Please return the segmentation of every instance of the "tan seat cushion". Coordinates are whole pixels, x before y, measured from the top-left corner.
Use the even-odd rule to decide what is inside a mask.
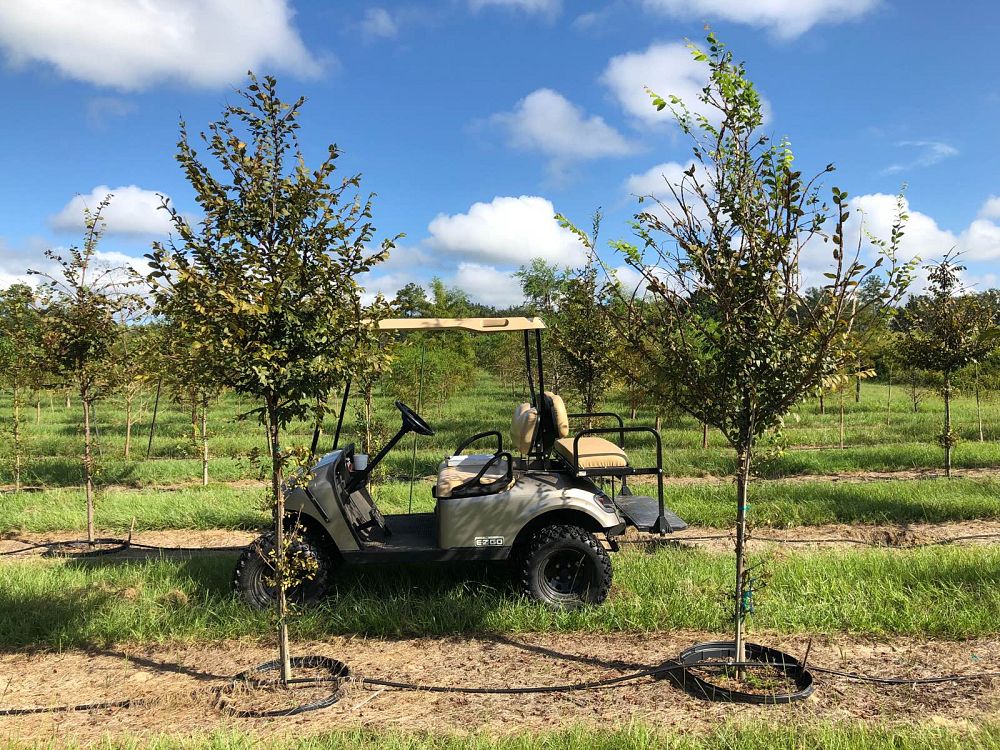
[[[592,469],[622,467],[628,467],[627,456],[622,448],[603,438],[594,436],[585,436],[580,438],[578,447],[579,461],[575,468],[582,469]],[[556,441],[554,445],[555,452],[569,464],[573,466],[574,437],[565,437]]]
[[[442,464],[437,477],[435,496],[439,499],[451,497],[454,489],[474,478],[482,468],[482,463],[469,462],[456,466],[449,466]],[[505,459],[501,459],[482,476],[479,482],[484,485],[506,478],[507,473],[507,463]],[[511,485],[507,484],[496,489],[497,493],[506,489]]]
[[[530,452],[537,424],[538,414],[536,409],[526,402],[516,407],[512,418],[511,439],[514,449],[522,455],[526,455]]]
[[[569,434],[569,422],[567,410],[564,401],[562,397],[550,391],[546,391],[544,395],[547,397],[554,428],[559,438],[566,438]]]

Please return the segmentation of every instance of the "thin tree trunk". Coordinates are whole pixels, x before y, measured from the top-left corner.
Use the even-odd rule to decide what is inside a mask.
[[[886,413],[886,425],[891,426],[891,416],[892,394],[892,371],[890,367],[887,372],[888,382],[887,410]]]
[[[823,392],[821,391],[818,396],[819,406],[819,414],[824,417],[826,413],[825,404],[825,397]]]
[[[36,422],[36,426],[39,426],[41,422],[41,407],[40,398],[36,396],[35,410]]]
[[[738,456],[737,493],[736,552],[735,607],[734,614],[735,630],[734,637],[736,662],[742,663],[746,661],[744,622],[745,611],[744,604],[744,582],[746,535],[746,517],[750,462],[749,452],[741,451]],[[741,680],[743,676],[743,669],[738,667],[737,673]]]
[[[702,423],[702,449],[704,450],[708,448],[709,440],[709,429],[707,423]]]
[[[21,487],[21,477],[22,455],[23,451],[21,425],[21,401],[20,388],[15,384],[13,391],[13,423],[12,427],[15,459],[14,464],[14,476],[15,492],[19,492]]]
[[[977,364],[975,368],[975,393],[979,439],[980,443],[985,441],[982,415],[979,370],[979,365]]]
[[[193,441],[197,442],[198,438],[198,403],[197,398],[192,398],[191,405],[191,415],[192,437]]]
[[[91,433],[91,403],[86,388],[81,388],[81,399],[83,404],[84,426],[84,459],[85,487],[88,542],[93,546],[95,537],[94,522],[94,497],[93,474],[93,463]]]
[[[203,486],[209,485],[209,449],[207,427],[207,419],[208,399],[205,397],[202,404],[201,415],[201,431],[202,453],[202,482]]]
[[[66,408],[68,411],[71,407],[71,398],[69,392],[67,392],[66,395]]]
[[[635,420],[637,416],[637,408],[635,404],[634,403],[630,405],[630,419]]]
[[[839,447],[844,450],[845,447],[845,409],[843,389],[840,389],[839,408]]]
[[[276,538],[277,552],[276,560],[278,627],[278,636],[279,658],[281,662],[281,681],[286,684],[292,678],[287,623],[287,602],[285,592],[285,579],[287,575],[287,561],[285,557],[284,524],[284,495],[281,489],[282,477],[282,465],[279,440],[280,436],[276,415],[277,403],[271,400],[268,404],[268,426],[272,465],[272,497],[275,509]]]
[[[861,395],[862,379],[860,375],[857,375],[855,385],[855,403],[860,403]]]
[[[130,454],[132,422],[132,397],[126,390],[125,401],[125,442],[124,446],[123,457],[127,460]]]
[[[655,417],[655,427],[656,431],[660,431],[662,423],[662,417],[658,412]]]
[[[951,431],[951,380],[950,373],[945,373],[943,393],[944,399],[944,434],[945,464],[945,471],[946,477],[951,478],[952,458]]]
[[[913,413],[918,413],[919,409],[918,408],[919,401],[917,387],[915,382],[911,382],[911,394]]]

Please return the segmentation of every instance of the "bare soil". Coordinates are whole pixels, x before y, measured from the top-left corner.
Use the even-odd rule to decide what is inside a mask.
[[[874,547],[907,548],[930,544],[1000,544],[1000,521],[975,521],[937,523],[864,525],[833,524],[775,529],[760,528],[750,534],[750,547],[788,546],[850,548]],[[184,557],[228,551],[248,545],[257,535],[253,532],[226,530],[182,530],[136,532],[132,542],[161,549],[134,548],[114,554],[132,559],[168,557]],[[732,551],[732,543],[728,530],[708,527],[691,527],[663,538],[631,531],[623,538],[624,546],[643,546],[654,548],[662,543],[697,547],[712,551]],[[64,532],[30,533],[17,532],[0,536],[0,561],[10,561],[46,553],[46,548],[32,546],[63,542],[77,538],[74,534]],[[67,553],[86,551],[86,546],[66,547],[56,548]]]
[[[442,733],[480,732],[497,735],[574,726],[615,727],[636,721],[679,732],[705,732],[725,720],[763,720],[779,724],[846,720],[884,724],[941,724],[963,728],[1000,715],[1000,679],[983,678],[961,683],[926,686],[875,686],[817,674],[815,695],[803,702],[779,708],[716,704],[690,697],[665,681],[644,680],[611,689],[524,696],[442,694],[377,688],[349,682],[338,705],[318,712],[283,719],[238,719],[218,711],[215,691],[229,676],[274,657],[273,646],[251,642],[225,642],[213,644],[175,644],[102,650],[0,653],[0,707],[24,707],[131,698],[149,702],[131,707],[90,712],[62,712],[0,718],[0,737],[42,741],[89,743],[111,736],[187,735],[236,728],[268,736],[313,734],[328,729],[364,727]],[[471,638],[381,640],[349,637],[295,645],[295,653],[327,655],[347,662],[356,678],[373,677],[430,685],[503,686],[550,685],[606,678],[660,664],[693,643],[720,638],[720,634],[697,632],[544,635],[540,634]],[[813,639],[809,664],[881,675],[910,677],[1000,670],[1000,641],[996,637],[962,642],[858,639],[838,635]],[[757,634],[755,639],[801,658],[806,648],[806,637]]]

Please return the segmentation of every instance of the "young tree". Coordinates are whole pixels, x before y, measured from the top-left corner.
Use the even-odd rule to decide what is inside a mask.
[[[314,170],[307,167],[296,136],[304,98],[288,104],[279,97],[274,77],[258,80],[251,72],[249,84],[202,138],[216,166],[201,159],[182,122],[177,158],[194,191],[203,216],[195,227],[166,202],[180,243],[156,244],[150,257],[157,309],[189,336],[194,353],[203,354],[220,383],[255,400],[260,406],[251,411],[267,428],[271,466],[270,496],[275,510],[274,554],[281,678],[287,682],[291,674],[288,647],[286,590],[296,582],[288,561],[289,545],[285,533],[283,471],[291,454],[281,446],[281,431],[294,419],[319,420],[327,394],[365,366],[363,358],[385,306],[381,299],[365,307],[357,277],[386,258],[393,241],[386,240],[373,251],[373,198],[360,196],[360,175],[335,181],[338,147],[329,145],[327,156]]]
[[[612,243],[643,278],[648,291],[642,304],[630,304],[630,318],[622,325],[634,347],[648,360],[657,388],[669,395],[670,401],[701,422],[719,429],[735,451],[737,503],[734,626],[736,660],[745,660],[743,625],[750,593],[745,556],[748,487],[758,439],[779,426],[788,411],[855,356],[845,347],[861,305],[857,287],[886,262],[886,288],[876,304],[883,308],[902,293],[909,267],[897,265],[893,254],[903,233],[901,220],[897,220],[890,243],[870,267],[860,262],[860,242],[852,252],[844,235],[848,212],[847,193],[832,188],[833,214],[818,196],[817,179],[834,168],[832,164],[809,181],[793,168],[793,154],[788,140],[773,144],[758,131],[763,121],[762,101],[743,68],[711,33],[707,53],[692,45],[693,57],[708,66],[709,78],[696,112],[674,95],[664,99],[650,91],[654,106],[661,110],[669,106],[681,130],[693,141],[694,164],[678,182],[666,181],[670,198],[650,198],[656,206],[637,215],[636,226],[641,248],[624,242]],[[806,303],[801,279],[802,249],[824,240],[831,249],[831,266],[814,301]]]
[[[31,287],[23,284],[15,284],[0,292],[0,378],[12,397],[11,432],[14,461],[12,469],[15,491],[21,488],[22,472],[26,458],[26,444],[23,422],[25,400],[29,393],[36,391],[43,385],[45,369],[41,337],[41,319],[35,294]]]
[[[929,282],[926,295],[912,299],[905,309],[902,324],[904,329],[903,346],[907,358],[913,366],[941,374],[941,391],[944,401],[944,422],[939,442],[944,451],[945,475],[951,477],[953,450],[958,441],[958,433],[952,428],[951,403],[953,392],[953,378],[958,371],[987,357],[997,344],[996,321],[992,320],[989,309],[977,295],[966,293],[961,283],[960,274],[965,268],[957,263],[950,252],[938,263],[927,266]]]
[[[95,403],[112,383],[109,362],[122,334],[122,325],[118,322],[141,308],[143,300],[132,290],[138,280],[133,269],[102,263],[97,256],[98,246],[105,229],[103,214],[113,196],[109,195],[94,209],[84,211],[85,233],[82,247],[71,246],[64,255],[50,249],[44,254],[59,266],[57,274],[31,271],[44,279],[41,291],[43,306],[43,339],[53,370],[67,378],[74,386],[82,404],[84,441],[83,467],[84,471],[88,542],[94,544],[94,450],[92,417]]]
[[[561,280],[558,322],[553,332],[556,347],[562,355],[566,384],[580,399],[586,412],[593,412],[611,381],[614,331],[613,325],[602,302],[604,291],[599,283],[596,247],[602,217],[599,209],[592,218],[592,233],[588,234],[571,226],[565,217],[558,216],[560,223],[575,232],[587,251],[587,263],[578,270],[564,274]]]

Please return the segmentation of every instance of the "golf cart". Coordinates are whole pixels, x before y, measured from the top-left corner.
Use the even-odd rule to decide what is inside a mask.
[[[604,602],[611,586],[612,570],[608,552],[618,550],[616,539],[630,527],[663,535],[687,527],[683,521],[664,507],[661,439],[656,429],[626,425],[616,413],[568,414],[562,397],[545,390],[540,319],[511,317],[452,319],[413,318],[382,320],[379,328],[388,332],[457,330],[479,333],[522,333],[530,401],[514,408],[508,445],[498,429],[470,436],[440,463],[433,494],[436,501],[434,512],[382,515],[369,493],[368,482],[373,470],[406,434],[433,436],[433,428],[411,408],[396,400],[402,421],[400,429],[373,458],[357,453],[353,445],[338,447],[350,385],[345,389],[332,449],[311,468],[309,482],[286,493],[286,522],[303,530],[295,539],[293,553],[313,559],[315,574],[288,591],[291,600],[304,604],[324,596],[337,564],[418,563],[479,560],[513,562],[525,595],[558,609]],[[272,606],[276,591],[271,580],[274,543],[273,531],[254,542],[239,558],[233,586],[250,605],[260,608]],[[652,434],[656,448],[655,466],[635,466],[624,451],[626,434]],[[633,494],[627,480],[638,475],[656,476],[657,498]],[[616,427],[588,427],[570,434],[570,419],[615,419]],[[487,446],[487,452],[467,453],[473,445]],[[313,454],[317,448],[318,431],[313,439]]]

